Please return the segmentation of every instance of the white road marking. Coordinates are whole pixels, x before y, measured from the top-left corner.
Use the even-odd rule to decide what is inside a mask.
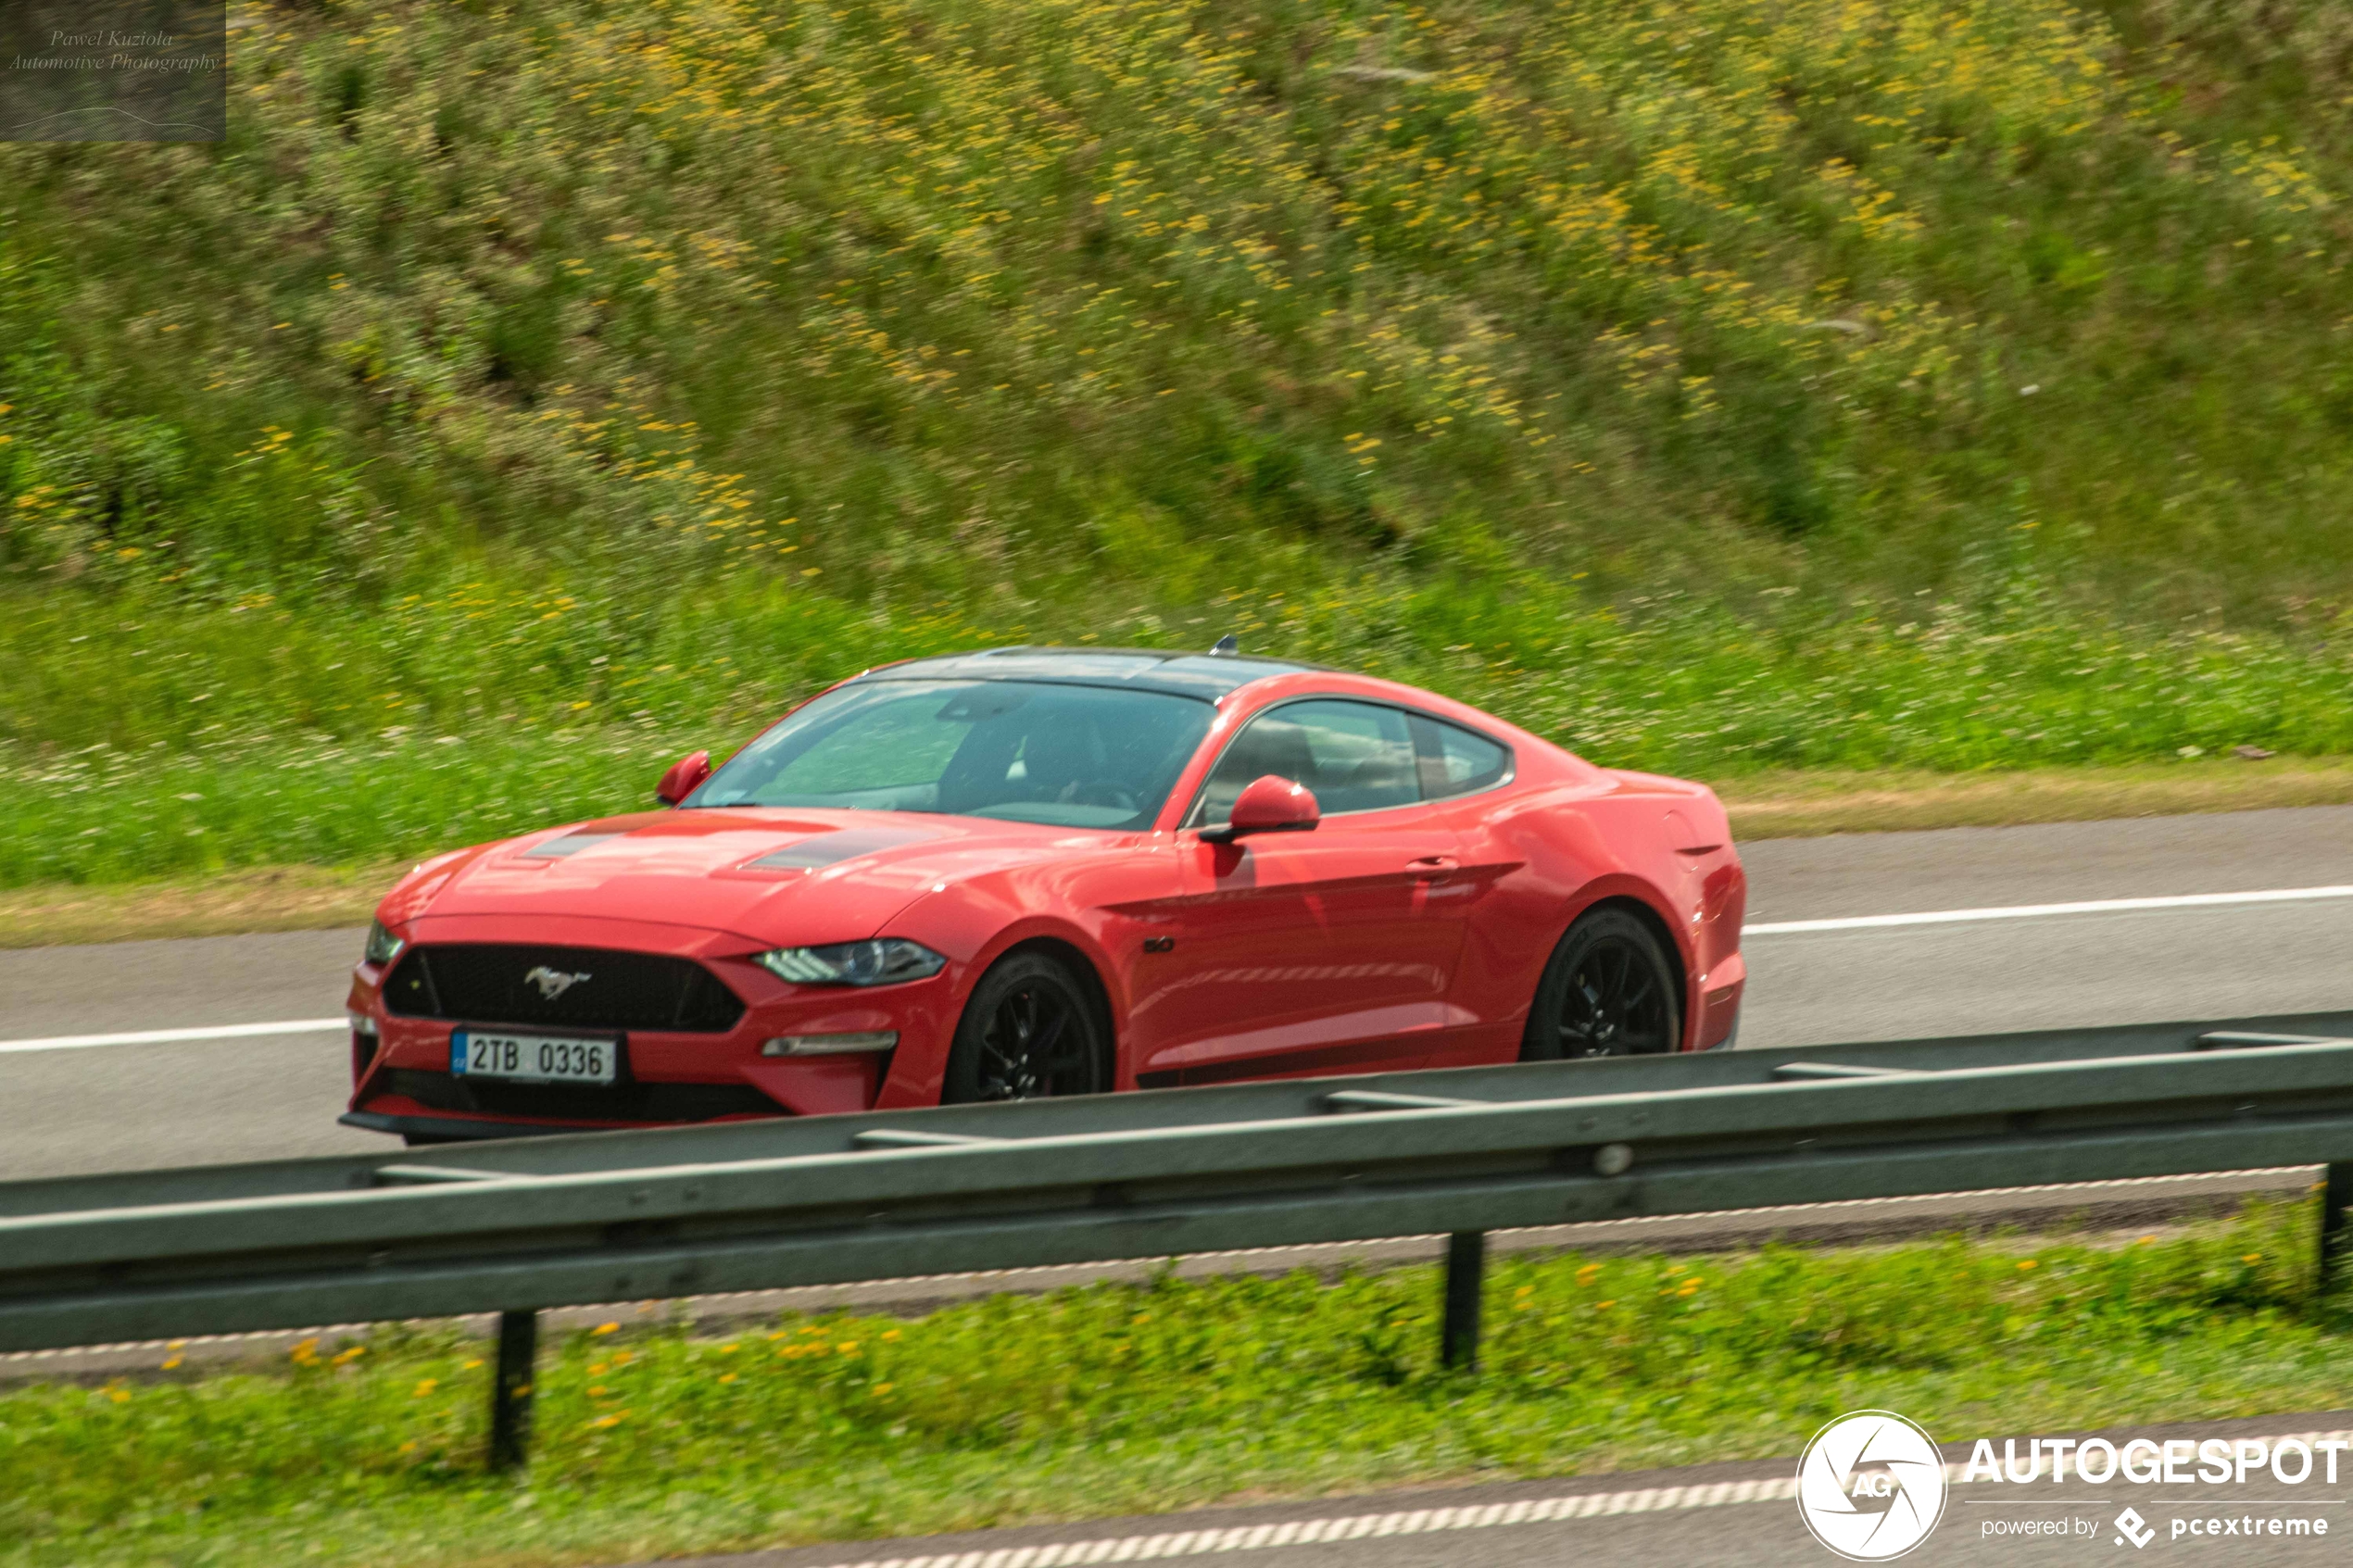
[[[1797,1494],[1794,1475],[1740,1481],[1564,1495],[1537,1499],[1323,1517],[989,1549],[975,1549],[838,1562],[830,1568],[1064,1568],[1068,1565],[1175,1558],[1390,1537],[1790,1500]],[[2272,1448],[2286,1440],[2346,1439],[2341,1431],[2256,1439]],[[1948,1482],[1957,1481],[1966,1465],[1950,1460],[1944,1464]]]
[[[348,1030],[351,1026],[346,1017],[281,1022],[0,1041],[0,1054],[212,1040]]]
[[[843,1562],[832,1568],[1061,1568],[1066,1565],[1184,1557],[1430,1533],[1791,1499],[1796,1495],[1794,1476],[1558,1496],[1538,1499],[1314,1518],[1284,1522],[1074,1541],[989,1551],[959,1551]]]
[[[2313,887],[2012,906],[1748,924],[1743,936],[1764,936],[2166,909],[2238,906],[2286,902],[2353,898],[2353,884]],[[345,1030],[348,1022],[339,1018],[0,1041],[0,1054],[50,1050],[188,1042]]]
[[[2331,885],[2304,888],[2113,899],[1987,908],[1749,924],[1743,927],[1743,937],[2154,909],[2230,906],[2347,898],[2353,898],[2353,885]]]

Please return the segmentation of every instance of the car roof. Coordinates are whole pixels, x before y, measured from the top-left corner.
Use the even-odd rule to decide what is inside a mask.
[[[1140,689],[1214,700],[1244,684],[1274,675],[1326,670],[1326,666],[1253,656],[1180,653],[1170,650],[1018,646],[909,660],[866,671],[849,684],[922,680],[1024,680]]]

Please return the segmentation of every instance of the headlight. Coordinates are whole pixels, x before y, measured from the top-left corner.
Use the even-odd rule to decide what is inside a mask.
[[[365,962],[375,965],[390,964],[407,947],[405,939],[396,936],[380,922],[372,922],[368,933],[364,953]]]
[[[774,949],[754,955],[754,960],[786,981],[800,985],[831,985],[871,986],[922,979],[939,972],[947,959],[912,941],[894,937],[833,945]]]

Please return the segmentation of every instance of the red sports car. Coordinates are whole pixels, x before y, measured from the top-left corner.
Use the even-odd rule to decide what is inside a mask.
[[[1234,655],[1227,643],[1211,654],[1022,646],[905,662],[864,672],[805,701],[713,771],[700,752],[672,768],[657,794],[667,809],[573,824],[442,856],[417,867],[382,903],[350,995],[355,1090],[346,1123],[424,1142],[582,1128],[842,1111],[1344,1072],[1707,1048],[1730,1042],[1742,992],[1744,880],[1721,805],[1703,785],[1599,768],[1482,712],[1416,688],[1302,664]]]

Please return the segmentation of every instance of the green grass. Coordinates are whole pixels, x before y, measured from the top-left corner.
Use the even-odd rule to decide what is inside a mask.
[[[1140,608],[1102,606],[1087,622],[985,624],[949,615],[853,613],[834,601],[729,589],[679,599],[635,629],[621,603],[581,596],[547,620],[539,597],[513,594],[503,610],[461,608],[491,595],[482,588],[388,607],[378,615],[257,613],[222,624],[157,608],[91,637],[69,610],[28,609],[13,633],[64,709],[85,689],[138,718],[130,740],[77,746],[0,746],[0,774],[14,806],[0,824],[0,885],[119,880],[300,861],[354,864],[420,854],[578,817],[644,808],[666,763],[698,746],[724,755],[788,703],[831,679],[893,657],[1028,638],[1162,643],[1202,634]],[[1637,620],[1601,610],[1567,617],[1531,583],[1415,586],[1368,578],[1311,593],[1226,599],[1203,626],[1239,627],[1247,644],[1376,671],[1460,696],[1604,762],[1721,779],[1760,770],[1963,770],[2222,755],[2239,744],[2327,755],[2353,751],[2353,641],[2315,652],[2276,636],[2197,628],[2156,640],[2113,625],[2053,621],[2028,583],[2007,606],[1924,606],[1909,622],[1872,615],[1828,621],[1796,606],[1740,620],[1700,601],[1656,604]],[[506,629],[513,677],[499,681],[465,645],[473,614]]]
[[[0,882],[138,877],[278,859],[363,859],[640,798],[661,753],[614,757],[624,741],[736,738],[780,702],[878,658],[1014,638],[1202,646],[1218,635],[1436,684],[1612,762],[1718,776],[1764,768],[2005,768],[2165,759],[2187,746],[2345,752],[2353,631],[2353,379],[2346,369],[2353,23],[2321,0],[1670,0],[1528,7],[1494,0],[884,0],[270,4],[243,5],[225,144],[0,145],[0,760],[22,809],[0,833]],[[427,734],[477,760],[406,778]],[[270,809],[238,804],[275,748]]]
[[[912,1319],[796,1316],[727,1339],[585,1333],[547,1352],[539,1381],[537,1456],[525,1480],[482,1476],[483,1348],[434,1331],[348,1350],[306,1346],[284,1372],[0,1390],[0,1564],[260,1563],[442,1564],[584,1562],[1172,1509],[1235,1497],[1315,1496],[1410,1483],[1478,1481],[1794,1453],[1819,1423],[1847,1408],[1896,1408],[1945,1439],[2117,1424],[2310,1411],[2353,1402],[2353,1344],[2341,1319],[2311,1299],[2311,1206],[2286,1203],[2133,1245],[1941,1243],[1691,1259],[1513,1256],[1491,1269],[1484,1371],[1468,1376],[1434,1366],[1436,1275],[1425,1267],[1342,1278],[1227,1278],[988,1298]]]

